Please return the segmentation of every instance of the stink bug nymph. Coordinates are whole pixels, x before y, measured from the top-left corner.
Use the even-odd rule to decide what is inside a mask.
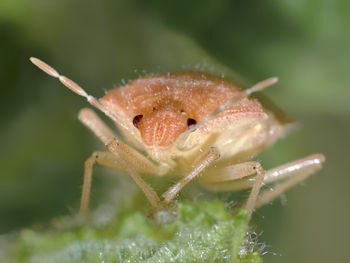
[[[79,95],[85,97],[90,104],[108,116],[115,124],[124,137],[126,142],[121,141],[112,131],[96,114],[92,109],[84,108],[79,112],[79,120],[85,125],[105,144],[107,151],[96,151],[86,160],[80,209],[81,213],[87,212],[89,208],[90,194],[93,165],[96,163],[126,172],[142,190],[152,207],[159,208],[168,205],[187,184],[196,178],[204,188],[215,191],[230,191],[251,188],[251,192],[245,204],[250,218],[254,209],[268,202],[321,168],[325,158],[322,154],[313,154],[270,170],[265,171],[260,163],[252,160],[257,154],[272,144],[288,130],[289,125],[280,120],[273,111],[263,107],[261,103],[250,95],[276,83],[278,78],[270,78],[256,84],[249,89],[241,90],[230,82],[202,73],[171,73],[145,76],[132,81],[121,87],[109,90],[103,98],[99,99],[87,94],[80,86],[68,78],[59,74],[56,70],[37,58],[30,58],[33,63],[48,74],[58,79],[67,87]],[[180,180],[160,196],[143,180],[140,174],[153,174],[157,176],[178,176]],[[279,181],[272,190],[260,191],[261,185]]]

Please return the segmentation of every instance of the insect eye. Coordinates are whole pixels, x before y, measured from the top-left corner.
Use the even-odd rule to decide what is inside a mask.
[[[142,118],[144,116],[142,115],[136,115],[133,119],[133,125],[137,128],[138,128],[138,124]]]
[[[187,124],[188,128],[190,128],[197,123],[197,121],[191,118],[188,118],[187,120]]]

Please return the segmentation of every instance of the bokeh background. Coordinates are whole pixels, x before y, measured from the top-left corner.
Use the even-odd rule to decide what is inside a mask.
[[[84,161],[94,149],[104,149],[86,128],[79,123],[76,116],[79,109],[87,104],[56,81],[38,70],[27,60],[31,56],[42,58],[79,83],[90,93],[100,98],[106,90],[142,75],[154,72],[200,70],[232,79],[242,87],[271,76],[279,76],[281,83],[263,92],[302,126],[258,157],[267,169],[315,152],[326,154],[327,162],[323,170],[291,190],[281,198],[259,210],[254,217],[257,232],[262,234],[258,239],[267,244],[265,262],[347,262],[350,231],[348,155],[350,147],[350,33],[350,4],[349,0],[237,1],[200,1],[118,0],[88,1],[0,0],[0,233],[4,234],[39,223],[44,224],[57,216],[75,213],[79,203]],[[117,179],[103,175],[105,169],[97,168],[93,188],[93,207],[109,198],[108,193]],[[129,182],[125,176],[120,180]]]

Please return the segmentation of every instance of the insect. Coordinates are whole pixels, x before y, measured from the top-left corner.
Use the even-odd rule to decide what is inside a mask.
[[[276,83],[278,78],[270,78],[256,84],[249,89],[241,90],[230,82],[202,73],[173,73],[145,76],[130,82],[122,87],[111,89],[99,100],[88,94],[77,84],[37,58],[30,58],[31,62],[50,75],[58,79],[68,88],[79,95],[85,97],[92,106],[106,114],[115,124],[125,139],[124,142],[114,134],[110,128],[100,119],[92,109],[84,108],[79,112],[79,120],[91,130],[106,146],[107,151],[95,151],[85,162],[84,180],[80,208],[80,214],[89,211],[90,193],[93,167],[95,163],[126,172],[142,190],[152,207],[159,208],[168,205],[187,184],[196,178],[204,188],[215,191],[230,191],[252,188],[245,205],[250,219],[254,209],[268,202],[321,168],[325,158],[322,154],[313,154],[270,170],[265,171],[260,163],[252,160],[256,155],[273,143],[288,130],[289,125],[280,120],[273,111],[263,107],[261,103],[250,95]],[[156,176],[178,176],[179,180],[159,197],[155,191],[142,179],[141,174],[152,174]],[[260,191],[261,185],[278,182],[272,190]]]

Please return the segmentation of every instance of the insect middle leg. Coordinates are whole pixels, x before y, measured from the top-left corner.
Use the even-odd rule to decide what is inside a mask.
[[[262,166],[259,162],[254,161],[250,161],[233,165],[226,167],[221,168],[215,167],[211,169],[202,177],[200,182],[206,189],[211,190],[218,191],[222,191],[221,186],[229,183],[234,180],[247,181],[242,179],[250,176],[255,175],[254,181],[252,180],[249,188],[252,189],[248,198],[246,202],[245,206],[248,212],[248,221],[249,221],[256,205],[260,190],[265,178],[265,172]]]
[[[322,168],[322,164],[325,162],[325,158],[323,154],[314,154],[303,158],[286,164],[270,170],[267,174],[265,183],[271,183],[277,181],[286,180],[278,184],[270,190],[266,190],[262,192],[258,199],[256,203],[256,208],[262,206],[271,201],[281,194],[285,192],[292,187],[300,182],[304,181],[306,178]]]
[[[270,190],[263,191],[258,195],[256,200],[252,209],[259,207],[271,201],[284,192],[296,184],[304,180],[309,176],[322,168],[322,164],[325,160],[325,157],[321,154],[313,154],[301,159],[293,161],[270,170],[265,171],[264,181],[261,183],[266,184],[282,181]],[[216,191],[228,191],[248,189],[254,186],[256,180],[246,179],[241,179],[254,174],[253,170],[249,167],[251,162],[247,162],[221,168],[217,168],[215,172],[216,176],[213,174],[203,177],[202,184],[206,189]],[[249,202],[249,198],[245,205],[248,209]]]
[[[93,167],[96,163],[109,167],[119,170],[122,170],[122,168],[113,154],[107,152],[95,151],[85,162],[84,179],[83,183],[81,200],[80,204],[80,208],[79,212],[80,214],[85,213],[89,211],[90,197],[92,179]]]

